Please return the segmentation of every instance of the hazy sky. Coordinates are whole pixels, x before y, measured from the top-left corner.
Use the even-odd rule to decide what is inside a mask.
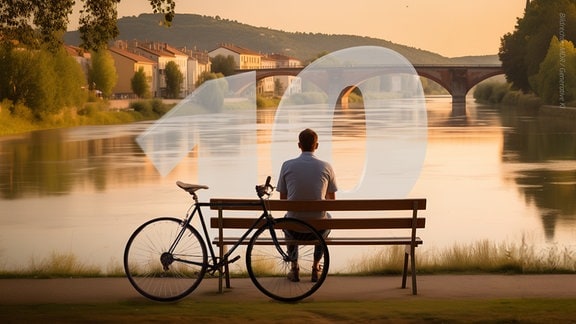
[[[191,13],[224,18],[259,27],[267,27],[284,31],[315,32],[330,34],[348,34],[374,37],[438,53],[449,57],[471,55],[497,54],[501,36],[514,30],[516,18],[522,16],[526,0],[481,0],[477,1],[431,0],[360,0],[348,1],[304,0],[274,1],[266,0],[220,1],[176,0],[176,13]],[[122,0],[118,7],[118,17],[137,15],[146,12],[152,12],[148,0]]]

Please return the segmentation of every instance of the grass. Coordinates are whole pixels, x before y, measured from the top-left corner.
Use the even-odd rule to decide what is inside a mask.
[[[419,298],[378,301],[306,301],[293,304],[270,301],[209,301],[184,299],[176,303],[157,303],[144,299],[113,302],[65,304],[55,303],[36,305],[0,305],[0,323],[41,322],[95,322],[160,322],[165,323],[189,321],[201,321],[207,323],[270,323],[297,323],[305,321],[311,323],[354,323],[363,322],[396,323],[540,323],[548,322],[563,323],[573,322],[576,317],[576,298],[465,299],[464,300]],[[419,272],[428,273],[454,272],[575,273],[575,259],[572,251],[553,247],[540,250],[523,242],[519,245],[490,243],[486,240],[470,244],[460,244],[438,251],[426,251],[421,247],[417,249]],[[122,267],[115,265],[109,266],[106,273],[97,267],[84,265],[72,254],[53,254],[39,261],[32,261],[27,268],[10,273],[17,277],[51,278],[58,277],[123,276]],[[400,272],[403,255],[403,247],[390,247],[363,257],[351,267],[349,274],[366,275]],[[6,277],[8,273],[0,269],[0,277]]]
[[[536,247],[528,244],[523,239],[520,245],[505,243],[498,244],[486,240],[468,244],[456,244],[440,251],[426,250],[422,247],[417,248],[416,254],[417,268],[420,273],[445,273],[452,272],[475,273],[516,273],[520,274],[539,273],[576,273],[576,252],[566,248],[560,248],[556,246],[551,246],[540,250]],[[376,254],[366,255],[358,261],[351,262],[350,269],[346,272],[367,275],[401,273],[404,255],[404,246],[392,246],[379,250]]]
[[[295,304],[271,302],[214,302],[192,301],[184,300],[178,303],[162,304],[145,301],[134,301],[117,303],[77,304],[9,305],[0,305],[0,322],[5,323],[17,322],[70,323],[89,322],[93,323],[158,322],[165,323],[195,321],[205,323],[358,323],[485,323],[564,323],[573,322],[576,317],[575,299],[504,299],[482,300],[434,300],[417,298],[409,300],[369,301],[353,302],[304,302]]]
[[[576,273],[576,252],[569,249],[552,246],[540,250],[522,240],[520,245],[505,243],[497,244],[486,240],[468,244],[456,244],[448,248],[440,250],[427,250],[422,247],[417,248],[416,256],[418,272],[427,274],[446,273],[510,273],[515,274]],[[70,253],[53,253],[41,260],[31,259],[30,264],[22,268],[16,269],[9,269],[0,264],[0,278],[51,278],[74,277],[117,277],[124,276],[123,266],[112,260],[105,269],[95,265],[87,265],[83,263],[74,255]],[[402,270],[404,251],[404,246],[390,246],[360,257],[359,260],[352,260],[348,269],[337,275],[370,275],[399,274]],[[246,277],[246,272],[238,268],[233,275],[237,277]],[[269,264],[261,264],[257,269],[269,268]]]

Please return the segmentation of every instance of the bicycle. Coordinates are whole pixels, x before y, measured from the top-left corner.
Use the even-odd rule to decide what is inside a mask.
[[[177,181],[177,186],[191,194],[193,201],[183,219],[168,217],[155,218],[139,226],[128,240],[124,253],[124,270],[132,286],[143,296],[156,301],[176,301],[186,296],[196,289],[207,273],[214,275],[218,272],[223,275],[225,266],[239,260],[239,255],[229,259],[232,253],[255,231],[247,245],[246,252],[246,269],[254,285],[264,294],[276,300],[290,302],[301,300],[311,295],[320,288],[328,273],[329,261],[328,248],[321,234],[311,226],[301,220],[290,218],[273,218],[266,203],[272,194],[274,187],[270,185],[270,176],[265,184],[255,186],[263,211],[261,215],[221,259],[215,254],[201,208],[210,206],[210,203],[199,202],[196,192],[201,189],[208,189],[209,186],[189,184]],[[315,283],[311,279],[314,251],[317,245],[322,253],[320,272]],[[300,265],[300,281],[295,282],[288,279],[288,274],[296,262]],[[196,214],[199,218],[203,235],[191,224]],[[289,245],[293,253],[287,253]]]

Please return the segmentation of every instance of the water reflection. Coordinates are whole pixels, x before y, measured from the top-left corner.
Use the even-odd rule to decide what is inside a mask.
[[[502,160],[512,171],[511,178],[517,185],[518,190],[524,195],[527,202],[534,204],[538,207],[546,239],[552,241],[555,237],[555,232],[559,222],[564,222],[572,225],[576,224],[576,166],[573,162],[576,158],[576,128],[573,121],[560,118],[549,118],[528,113],[520,114],[513,109],[505,109],[501,116],[503,126],[508,128],[504,133]]]
[[[22,198],[28,196],[64,195],[76,190],[90,187],[97,191],[105,191],[109,184],[120,184],[133,179],[140,179],[145,170],[132,167],[141,163],[144,157],[141,151],[134,143],[134,134],[113,133],[114,127],[87,127],[68,130],[51,130],[39,131],[12,138],[4,138],[0,140],[0,191],[3,198],[8,199]],[[100,135],[98,130],[105,132]],[[133,127],[136,132],[139,127]]]
[[[113,259],[120,260],[125,241],[136,226],[153,217],[169,215],[179,217],[186,210],[189,196],[175,187],[174,180],[201,181],[200,174],[210,176],[210,190],[201,193],[201,200],[221,195],[237,177],[219,180],[223,168],[233,174],[243,171],[228,157],[257,152],[257,179],[244,183],[234,183],[233,197],[253,197],[253,185],[266,176],[279,171],[272,165],[272,126],[276,111],[272,109],[258,109],[256,121],[256,150],[242,152],[240,138],[219,131],[219,120],[211,121],[210,137],[204,141],[205,150],[194,149],[165,179],[161,177],[133,139],[148,127],[149,123],[114,126],[86,127],[34,132],[20,136],[0,137],[0,265],[26,263],[33,256],[69,251],[106,265]],[[535,244],[545,240],[571,245],[576,231],[576,168],[576,130],[572,122],[527,115],[519,115],[468,102],[466,116],[453,116],[449,97],[427,99],[428,136],[427,153],[421,175],[410,197],[428,197],[427,227],[422,234],[427,242],[424,248],[466,243],[487,239],[497,242],[516,239],[526,233],[535,233]],[[332,147],[333,163],[342,189],[347,190],[357,184],[368,147],[364,140],[367,132],[365,111],[360,106],[335,110]],[[346,259],[359,256],[357,247],[348,254],[334,253],[334,262],[346,263]],[[292,157],[298,154],[296,139],[291,137],[284,147]],[[386,184],[375,184],[371,191],[381,194],[380,188]],[[202,154],[210,159],[199,163]]]

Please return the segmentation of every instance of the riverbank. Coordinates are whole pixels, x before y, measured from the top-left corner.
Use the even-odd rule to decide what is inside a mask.
[[[39,120],[30,115],[25,107],[19,105],[16,113],[11,113],[9,108],[5,108],[10,106],[8,102],[4,102],[0,103],[0,136],[15,135],[29,132],[37,130],[63,128],[92,125],[105,125],[126,124],[146,120],[154,120],[159,118],[177,103],[173,101],[164,101],[156,99],[150,100],[120,100],[87,102],[82,109],[66,109],[57,114],[45,116],[43,119]]]
[[[556,106],[544,105],[539,108],[538,114],[542,116],[557,118],[576,120],[576,107],[566,107]]]

